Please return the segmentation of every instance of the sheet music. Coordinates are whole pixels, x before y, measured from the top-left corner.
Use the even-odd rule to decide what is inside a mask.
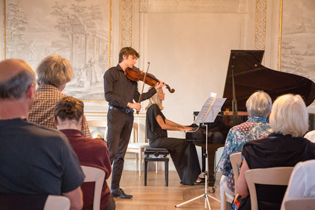
[[[216,98],[217,93],[211,93],[209,98],[207,99],[202,108],[200,112],[195,121],[195,123],[209,123],[214,122],[215,119],[226,99],[227,98]]]

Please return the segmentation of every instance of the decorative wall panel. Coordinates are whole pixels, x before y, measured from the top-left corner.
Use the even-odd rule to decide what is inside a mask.
[[[70,0],[66,1],[60,0],[47,1],[37,0],[25,0],[21,1],[11,0],[5,0],[5,23],[6,34],[5,38],[6,48],[6,58],[19,58],[25,60],[35,69],[43,58],[51,54],[58,54],[70,61],[76,77],[66,86],[64,93],[80,99],[97,100],[104,100],[103,81],[103,75],[110,65],[109,61],[110,37],[110,11],[111,0]]]
[[[266,33],[266,14],[267,4],[266,0],[256,0],[256,8],[255,27],[255,49],[258,50],[263,50],[265,49]]]
[[[123,0],[122,5],[123,9],[122,10],[122,47],[130,47],[132,44],[132,0]]]
[[[294,1],[283,1],[283,9],[279,12],[282,12],[282,34],[280,34],[281,40],[281,71],[283,71],[300,75],[307,77],[315,81],[315,18],[315,0],[296,0]]]

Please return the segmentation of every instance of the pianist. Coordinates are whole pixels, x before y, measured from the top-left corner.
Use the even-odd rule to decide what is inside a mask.
[[[267,117],[271,110],[272,105],[272,101],[269,95],[262,91],[257,91],[250,96],[246,102],[246,107],[248,112],[249,118],[247,121],[230,129],[226,141],[224,149],[220,163],[220,168],[222,175],[220,183],[221,203],[223,203],[224,190],[230,194],[234,195],[234,177],[232,168],[230,160],[230,155],[234,153],[241,152],[244,144],[249,141],[258,139],[267,136],[271,127],[268,122]],[[223,209],[223,205],[221,205],[221,209]]]
[[[201,173],[195,145],[191,143],[187,143],[184,139],[172,138],[167,138],[167,130],[189,131],[193,128],[180,125],[169,120],[165,118],[165,117],[161,111],[163,108],[162,103],[165,94],[162,88],[160,88],[155,95],[152,96],[149,100],[149,104],[146,108],[147,111],[146,118],[147,136],[149,139],[150,146],[154,148],[165,148],[169,151],[182,184],[189,185],[200,184],[204,184],[204,180],[199,179],[199,174]]]

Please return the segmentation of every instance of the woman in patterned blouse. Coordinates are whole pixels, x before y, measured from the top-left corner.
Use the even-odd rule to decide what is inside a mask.
[[[241,152],[244,144],[249,141],[258,139],[266,136],[269,134],[270,126],[268,122],[267,117],[269,115],[272,105],[272,101],[269,95],[263,91],[258,91],[253,93],[246,102],[246,107],[248,112],[249,118],[247,121],[239,125],[232,127],[228,133],[224,149],[220,163],[220,168],[222,175],[220,183],[221,203],[221,209],[223,209],[223,200],[224,192],[234,195],[234,180],[233,171],[230,160],[230,155],[234,153]],[[228,176],[230,181],[232,182],[228,182]]]

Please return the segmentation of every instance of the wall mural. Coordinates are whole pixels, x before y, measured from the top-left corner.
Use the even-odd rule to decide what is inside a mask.
[[[61,0],[6,0],[6,35],[5,39],[6,47],[6,58],[19,58],[25,60],[35,69],[43,58],[51,54],[58,54],[70,60],[76,77],[69,83],[63,92],[80,99],[91,100],[104,100],[103,79],[103,75],[110,65],[109,61],[110,33],[110,10],[111,0],[69,0],[65,1]]]
[[[281,71],[292,73],[304,76],[311,79],[311,80],[315,81],[315,0],[297,0],[295,1],[283,1],[283,17],[282,28],[281,51]]]

